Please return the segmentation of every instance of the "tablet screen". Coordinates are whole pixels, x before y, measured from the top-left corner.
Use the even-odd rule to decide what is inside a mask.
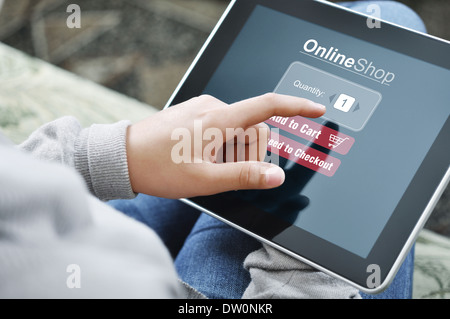
[[[286,222],[290,231],[275,233],[272,240],[290,249],[302,240],[305,244],[311,238],[320,238],[318,247],[300,247],[310,259],[318,248],[326,249],[328,243],[364,260],[369,256],[389,222],[394,224],[385,237],[381,251],[396,241],[394,236],[408,236],[414,224],[406,224],[404,216],[409,213],[402,209],[402,215],[394,220],[393,215],[420,168],[438,137],[449,130],[450,74],[448,69],[407,54],[401,53],[330,28],[325,21],[322,25],[260,5],[255,5],[212,72],[202,91],[228,103],[234,102],[269,92],[300,96],[327,106],[327,113],[319,119],[273,117],[266,122],[272,129],[267,160],[275,162],[283,168],[286,174],[285,184],[275,190],[233,192],[229,195],[245,204],[248,210],[257,209]],[[435,157],[427,162],[428,166],[441,166],[440,177],[444,175],[449,163],[447,154],[438,165]],[[417,207],[415,223],[426,207]]]
[[[271,91],[307,98],[327,106],[327,111],[323,118],[312,120],[299,117],[289,118],[274,117],[266,123],[280,130],[270,141],[272,151],[281,157],[286,173],[286,182],[279,191],[267,192],[264,197],[274,195],[270,200],[280,204],[272,213],[282,215],[283,201],[295,202],[295,195],[308,204],[299,206],[294,225],[363,257],[367,256],[384,227],[449,115],[450,91],[435,83],[450,83],[450,74],[447,70],[264,7],[257,6],[203,92],[230,103]],[[303,177],[304,167],[314,172]],[[440,123],[431,127],[428,123]]]

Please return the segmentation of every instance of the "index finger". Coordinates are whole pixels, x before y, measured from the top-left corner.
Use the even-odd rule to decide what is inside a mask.
[[[273,116],[277,116],[290,117],[300,115],[300,116],[316,118],[322,116],[326,110],[325,106],[303,98],[273,93],[268,93],[263,95],[252,98],[235,103],[226,108],[225,109],[224,116],[220,121],[225,121],[229,126],[226,127],[248,127],[265,121]]]

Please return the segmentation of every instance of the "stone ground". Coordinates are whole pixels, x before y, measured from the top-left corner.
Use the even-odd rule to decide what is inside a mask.
[[[91,80],[157,108],[162,108],[166,102],[227,5],[229,1],[215,0],[75,0],[70,2],[80,5],[82,12],[82,29],[67,29],[66,24],[68,2],[57,0],[6,0],[0,15],[0,41],[6,44]],[[424,20],[430,34],[450,40],[450,0],[400,0],[415,9]],[[447,188],[427,224],[426,228],[450,238],[450,188]]]

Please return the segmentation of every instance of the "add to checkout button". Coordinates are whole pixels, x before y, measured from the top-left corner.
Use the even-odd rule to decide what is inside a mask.
[[[289,118],[285,117],[275,116],[265,121],[266,123],[303,138],[314,143],[343,155],[347,154],[355,142],[354,138],[345,134],[300,116],[297,116]]]
[[[340,160],[324,153],[276,133],[272,132],[268,145],[268,151],[278,155],[329,177],[333,176],[341,164]]]

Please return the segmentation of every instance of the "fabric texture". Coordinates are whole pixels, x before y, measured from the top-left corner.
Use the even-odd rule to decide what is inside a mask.
[[[361,299],[358,290],[339,279],[334,278],[307,265],[267,245],[263,245],[263,248],[249,255],[245,261],[245,266],[250,272],[252,280],[249,286],[244,293],[243,298],[278,299],[354,299]]]
[[[83,177],[92,193],[98,198],[102,200],[135,198],[136,194],[132,191],[128,173],[128,167],[126,153],[126,129],[131,123],[127,121],[122,121],[112,125],[93,125],[87,130],[81,131],[80,137],[75,144],[74,166]]]
[[[5,298],[174,298],[185,296],[186,290],[179,281],[170,255],[157,235],[146,226],[118,212],[88,193],[85,181],[66,163],[74,163],[74,149],[81,129],[73,118],[63,118],[41,128],[21,145],[22,152],[13,148],[3,137],[0,142],[0,297]],[[124,130],[127,126],[121,125],[104,126],[105,130]],[[89,134],[91,139],[103,138],[103,133],[98,132],[98,128]],[[130,195],[130,190],[124,184],[125,193],[119,194],[114,190],[111,195]],[[71,287],[72,280],[77,283],[75,275],[79,276],[79,288]],[[105,182],[109,179],[104,170],[100,170]],[[79,273],[71,272],[74,265],[78,269]],[[111,176],[111,183],[116,183],[116,176]],[[100,139],[96,139],[98,147],[102,147]],[[123,159],[124,153],[115,159]],[[117,135],[125,136],[123,132]]]
[[[190,297],[194,296],[197,291],[203,296],[212,299],[226,299],[285,298],[336,298],[343,299],[352,296],[359,299],[358,290],[348,285],[318,271],[272,248],[268,247],[261,249],[262,245],[258,240],[206,214],[200,213],[191,207],[180,201],[160,198],[139,194],[134,200],[117,200],[109,202],[111,206],[140,221],[150,228],[154,229],[168,248],[174,258],[176,270],[182,281],[192,289]],[[278,283],[287,283],[286,276],[290,278],[289,287],[284,287],[282,291],[278,291],[272,286]],[[408,277],[402,276],[398,280],[408,282]],[[266,249],[270,250],[270,255],[261,253]],[[315,287],[308,286],[313,283]]]

